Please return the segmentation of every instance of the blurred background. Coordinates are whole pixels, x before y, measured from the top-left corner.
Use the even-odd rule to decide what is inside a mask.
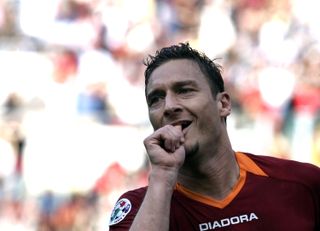
[[[269,155],[311,163],[320,166],[320,29],[320,2],[310,0],[92,0],[0,0],[0,231],[97,231],[108,230],[109,217],[113,206],[119,196],[126,190],[146,185],[148,169],[147,157],[142,143],[144,138],[152,132],[148,119],[144,94],[143,59],[163,46],[188,41],[194,47],[202,51],[222,65],[226,87],[232,96],[233,110],[228,120],[228,128],[234,149],[264,155]]]

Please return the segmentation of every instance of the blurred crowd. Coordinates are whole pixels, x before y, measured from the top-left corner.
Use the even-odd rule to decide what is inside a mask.
[[[147,183],[148,166],[142,143],[143,138],[151,131],[144,95],[143,59],[163,46],[186,41],[223,66],[223,75],[233,103],[232,115],[228,119],[228,127],[235,150],[252,152],[263,155],[271,155],[320,165],[320,29],[320,2],[311,0],[77,0],[0,0],[0,230],[13,231],[100,231],[108,229],[109,215],[117,197],[124,191]]]

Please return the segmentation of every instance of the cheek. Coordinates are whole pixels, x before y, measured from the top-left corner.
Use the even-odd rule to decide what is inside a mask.
[[[204,131],[211,130],[219,119],[218,111],[217,110],[214,106],[212,102],[205,104],[201,107],[203,109],[198,111],[200,111],[199,118],[199,125],[202,131],[202,128]]]
[[[158,118],[157,120],[157,118],[154,114],[154,113],[149,112],[149,119],[151,124],[155,131],[156,130],[158,129],[160,125],[159,126],[160,122]]]

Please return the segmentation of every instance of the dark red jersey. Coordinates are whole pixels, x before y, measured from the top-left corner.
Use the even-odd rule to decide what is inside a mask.
[[[230,194],[224,200],[216,200],[196,193],[189,190],[178,184],[172,196],[170,219],[170,230],[175,231],[200,230],[198,231],[212,230],[227,231],[225,230],[240,231],[320,231],[320,168],[310,164],[264,156],[255,155],[244,153],[236,153],[238,163],[240,167],[240,178]],[[124,193],[120,198],[115,207],[112,213],[110,221],[110,231],[128,230],[136,215],[142,202],[147,189],[146,187]]]

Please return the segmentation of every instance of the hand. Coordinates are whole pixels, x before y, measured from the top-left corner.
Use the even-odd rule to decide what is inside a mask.
[[[175,126],[167,125],[157,130],[143,141],[150,159],[151,164],[153,168],[159,168],[168,171],[172,171],[177,173],[179,169],[182,165],[184,161],[185,157],[185,150],[183,145],[184,141],[184,136],[182,132],[182,129],[180,125]]]

